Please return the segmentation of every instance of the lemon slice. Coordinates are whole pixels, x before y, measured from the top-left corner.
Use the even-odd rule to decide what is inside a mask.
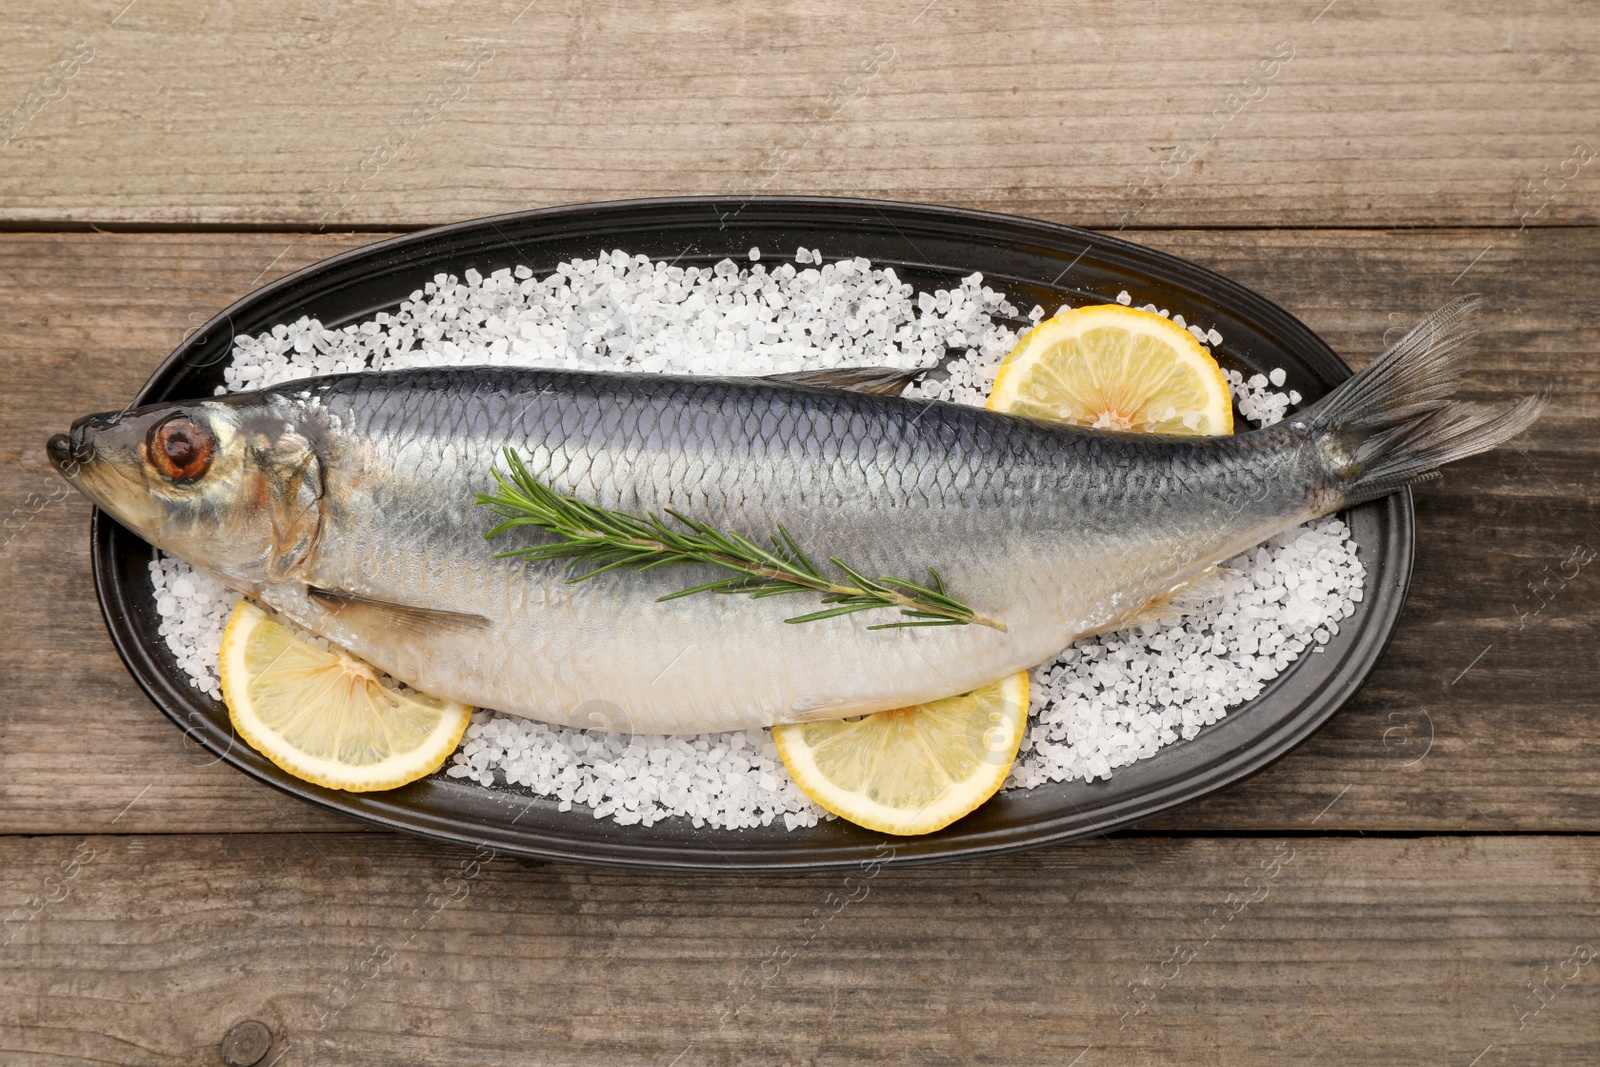
[[[247,600],[238,603],[223,636],[220,665],[221,686],[233,726],[245,741],[289,774],[326,787],[358,792],[395,788],[436,770],[454,751],[470,720],[472,708],[422,694],[397,692],[383,685],[372,667],[340,650],[325,650],[308,643]]]
[[[1115,304],[1082,307],[1063,312],[1026,332],[999,369],[986,407],[991,409],[1102,429],[1181,435],[1227,435],[1233,431],[1232,404],[1227,382],[1215,360],[1187,329],[1157,314]]]
[[[789,774],[806,795],[829,812],[869,829],[900,835],[926,834],[938,830],[976,809],[1002,786],[1014,761],[1028,720],[1028,674],[1021,671],[968,694],[852,719],[774,726],[773,736]]]

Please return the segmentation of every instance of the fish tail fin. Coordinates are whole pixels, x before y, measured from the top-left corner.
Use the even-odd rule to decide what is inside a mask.
[[[1329,465],[1344,506],[1380,497],[1411,483],[1436,477],[1439,466],[1494,448],[1529,428],[1546,407],[1548,396],[1529,396],[1506,409],[1453,399],[1459,384],[1459,365],[1477,331],[1472,320],[1479,298],[1463,297],[1433,312],[1375,361],[1316,404],[1302,416]]]

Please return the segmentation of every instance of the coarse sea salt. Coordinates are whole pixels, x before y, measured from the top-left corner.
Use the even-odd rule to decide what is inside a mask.
[[[949,290],[920,291],[860,257],[826,262],[820,251],[800,247],[791,262],[768,269],[752,248],[747,262],[681,267],[620,251],[563,263],[541,279],[529,267],[436,276],[393,312],[335,330],[307,318],[236,340],[225,390],[255,389],[320,374],[425,366],[491,364],[686,373],[755,375],[844,365],[943,366],[905,394],[982,405],[1016,334],[1005,323],[1041,320],[1044,309],[1035,306],[1026,320],[976,273]],[[1028,788],[1054,781],[1099,778],[1198,732],[1256,694],[1301,654],[1330,640],[1361,599],[1365,573],[1344,523],[1331,516],[1283,535],[1225,565],[1215,597],[1185,616],[1081,640],[1032,673],[1029,730],[1006,788]],[[682,816],[696,827],[812,826],[827,815],[789,780],[768,730],[693,736],[634,736],[575,730],[480,710],[445,774],[480,784],[552,797],[562,811],[581,805],[596,817],[643,825]],[[238,595],[183,561],[158,553],[150,566],[162,638],[197,689],[220,700],[217,666],[221,637]],[[1301,396],[1276,392],[1288,376],[1278,368],[1266,375],[1225,372],[1241,414],[1258,426],[1276,423]],[[1205,344],[1221,345],[1221,334],[1173,317]]]

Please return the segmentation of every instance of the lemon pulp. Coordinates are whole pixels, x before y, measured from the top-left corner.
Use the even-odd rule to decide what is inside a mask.
[[[1157,314],[1116,304],[1074,308],[1043,322],[1025,334],[998,370],[987,406],[991,409],[1101,429],[1183,435],[1232,434],[1232,402],[1226,379],[1212,356],[1187,329]]]
[[[899,835],[925,834],[940,829],[975,809],[1001,788],[1015,759],[1028,718],[1028,673],[1019,672],[970,693],[857,718],[774,726],[774,740],[791,776],[806,795],[830,812],[866,828]]]

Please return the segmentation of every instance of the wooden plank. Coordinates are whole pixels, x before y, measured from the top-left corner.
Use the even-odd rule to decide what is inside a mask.
[[[683,193],[850,193],[984,207],[1097,226],[1517,225],[1600,220],[1597,172],[1600,24],[1581,0],[1470,4],[1460,11],[1417,0],[1388,4],[1075,0],[965,8],[916,0],[758,5],[687,3],[550,4],[487,0],[393,10],[378,0],[205,5],[146,0],[131,5],[27,0],[0,13],[6,47],[0,58],[0,221],[412,226],[548,204]]]
[[[1597,823],[1597,743],[1588,723],[1600,674],[1600,586],[1591,571],[1541,589],[1550,604],[1537,614],[1528,584],[1560,571],[1577,543],[1596,540],[1596,415],[1600,410],[1600,297],[1580,280],[1594,275],[1596,250],[1588,231],[1563,229],[1511,235],[1496,231],[1169,231],[1144,234],[1146,241],[1212,266],[1280,301],[1359,364],[1378,348],[1387,329],[1410,322],[1470,284],[1487,294],[1482,353],[1473,360],[1468,394],[1493,401],[1550,386],[1553,407],[1520,446],[1467,462],[1418,492],[1419,546],[1415,584],[1396,638],[1367,687],[1325,729],[1285,761],[1254,780],[1153,825],[1157,829],[1591,830]],[[0,511],[21,523],[0,551],[0,707],[0,830],[23,833],[326,830],[350,824],[274,794],[191,749],[129,679],[104,636],[87,567],[86,503],[58,489],[42,453],[43,439],[83,412],[121,406],[187,327],[277,274],[368,239],[265,234],[115,235],[0,235],[0,314],[8,324],[5,403],[0,405]]]
[[[1600,1039],[1600,844],[1593,837],[1133,840],[1063,847],[982,863],[795,877],[676,876],[535,864],[381,835],[251,835],[0,839],[0,901],[9,915],[0,956],[0,1048],[7,1063],[215,1064],[223,1034],[244,1018],[268,1025],[277,1064],[652,1064],[1205,1064],[1365,1063],[1592,1064]]]

